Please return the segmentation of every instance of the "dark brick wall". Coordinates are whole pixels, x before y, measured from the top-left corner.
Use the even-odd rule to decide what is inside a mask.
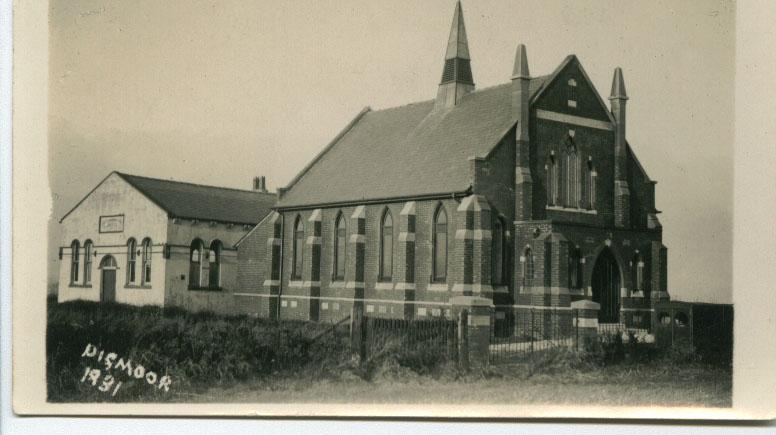
[[[483,161],[478,166],[474,186],[474,193],[485,196],[492,207],[492,215],[497,216],[501,215],[508,224],[514,220],[515,206],[515,158],[516,152],[515,132],[513,128]]]
[[[531,163],[533,178],[534,218],[601,226],[613,226],[614,170],[614,132],[534,118],[532,122],[533,128],[531,146]],[[595,214],[547,210],[548,198],[546,165],[551,152],[554,151],[556,157],[562,155],[561,151],[569,134],[569,130],[574,130],[575,134],[574,139],[581,161],[587,162],[590,157],[597,173],[596,182],[596,201],[594,205]],[[580,176],[586,176],[584,166]]]
[[[631,194],[630,199],[630,205],[631,225],[636,228],[647,228],[647,215],[654,210],[654,196],[655,184],[649,181],[645,173],[643,173],[630,151],[628,154],[628,181]]]
[[[394,285],[398,276],[400,213],[406,202],[365,205],[366,225],[365,270],[365,298],[368,312],[370,304],[374,311],[368,314],[385,317],[401,318],[405,316],[403,305],[405,294],[402,289],[383,289],[379,277],[379,227],[385,209],[390,210],[393,220],[393,244],[394,248],[393,267]],[[426,308],[430,316],[432,308],[439,308],[432,303],[447,303],[451,291],[428,290],[432,272],[432,221],[438,205],[442,204],[447,212],[448,264],[448,287],[452,289],[451,268],[454,260],[456,219],[460,218],[457,212],[459,201],[451,199],[416,201],[416,242],[414,278],[416,286],[415,300],[432,302]],[[348,220],[347,232],[349,240],[355,231],[351,217],[356,207],[323,208],[321,226],[322,233],[321,254],[321,302],[329,302],[326,310],[321,306],[320,315],[322,321],[335,321],[350,314],[354,292],[352,288],[346,288],[347,281],[333,281],[333,255],[336,217],[341,211]],[[292,256],[292,229],[290,225],[284,227],[282,288],[284,299],[290,301],[285,307],[281,307],[283,318],[309,319],[309,290],[301,287],[289,287]],[[312,210],[283,212],[285,222],[294,222],[297,215],[302,216],[306,224]],[[292,307],[290,303],[295,296],[298,300],[297,307]],[[349,243],[346,256],[354,255]],[[339,302],[339,310],[334,310],[334,302]],[[425,306],[419,303],[416,308]],[[381,313],[381,306],[386,308]]]
[[[263,296],[245,296],[235,295],[235,313],[255,315],[262,317],[269,317],[270,303],[269,294],[263,286],[264,281],[269,278],[267,242],[272,233],[272,225],[266,219],[244,238],[238,248],[237,254],[238,270],[237,280],[238,286],[235,293],[251,293]]]

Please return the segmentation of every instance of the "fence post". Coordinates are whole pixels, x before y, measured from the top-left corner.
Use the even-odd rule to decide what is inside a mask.
[[[461,359],[466,365],[474,367],[488,365],[490,358],[491,329],[494,318],[494,307],[492,299],[475,296],[455,296],[450,299],[452,310],[460,320],[461,336],[465,341],[461,347]]]
[[[352,310],[350,330],[350,335],[351,353],[359,358],[360,362],[366,361],[366,327],[365,318],[363,310],[363,305],[359,304],[354,304]]]
[[[574,331],[575,335],[575,350],[579,352],[579,310],[577,309],[572,309],[574,321],[573,322]]]
[[[530,315],[531,320],[530,325],[531,323],[530,334],[530,351],[531,355],[533,355],[534,349],[534,308],[530,308],[531,317]]]
[[[600,304],[589,300],[580,300],[571,303],[572,309],[576,309],[577,313],[575,324],[577,332],[577,341],[579,341],[580,336],[583,338],[588,338],[595,339],[598,335],[598,313],[600,309]]]

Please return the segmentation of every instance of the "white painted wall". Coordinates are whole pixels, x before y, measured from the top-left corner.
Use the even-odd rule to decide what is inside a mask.
[[[136,305],[162,305],[164,301],[165,262],[163,256],[163,245],[166,241],[167,233],[167,213],[127,183],[118,174],[111,174],[68,215],[61,223],[62,237],[60,243],[63,255],[60,261],[58,297],[59,302],[77,299],[98,301],[100,297],[101,274],[98,266],[107,254],[115,257],[118,268],[116,272],[116,301]],[[142,263],[142,255],[137,256],[135,285],[127,284],[127,242],[130,237],[136,238],[138,250],[144,238],[150,237],[152,241],[151,265],[152,269],[150,286],[140,287]],[[99,216],[115,215],[124,214],[124,228],[122,232],[114,233],[99,233]],[[81,247],[79,280],[75,283],[70,284],[71,242],[78,239]],[[92,239],[97,255],[92,257],[92,277],[91,284],[84,284],[84,244],[87,239]]]

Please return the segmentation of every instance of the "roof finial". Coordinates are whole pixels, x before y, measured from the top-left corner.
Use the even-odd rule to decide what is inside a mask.
[[[530,78],[529,66],[528,65],[526,48],[524,44],[519,44],[517,48],[513,72],[513,78]]]
[[[620,67],[616,67],[614,73],[612,85],[611,92],[609,99],[628,99],[625,87],[622,71]]]

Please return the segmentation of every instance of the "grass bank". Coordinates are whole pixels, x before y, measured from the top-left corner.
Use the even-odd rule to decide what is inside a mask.
[[[308,376],[324,377],[328,369],[340,365],[347,356],[347,333],[340,328],[333,332],[331,325],[289,321],[277,322],[240,316],[222,316],[206,313],[189,313],[183,310],[154,307],[134,307],[123,305],[76,301],[59,304],[50,299],[48,309],[47,342],[47,372],[48,400],[54,402],[81,401],[179,401],[212,387],[227,387],[237,382],[304,372]]]

